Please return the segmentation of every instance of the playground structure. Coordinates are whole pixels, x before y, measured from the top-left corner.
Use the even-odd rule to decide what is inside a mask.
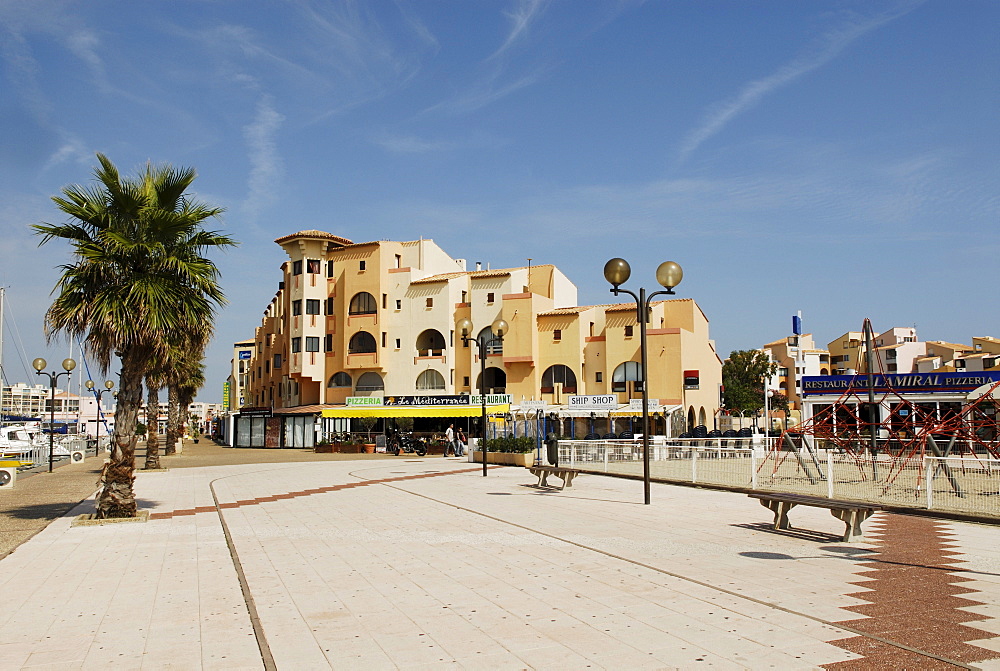
[[[943,473],[954,495],[962,498],[966,495],[952,471],[953,467],[985,469],[989,474],[1000,470],[1000,443],[998,439],[998,401],[1000,397],[1000,381],[989,381],[967,394],[962,402],[934,403],[915,402],[894,383],[903,383],[906,377],[884,372],[878,352],[873,350],[869,339],[867,346],[869,373],[855,376],[837,400],[826,405],[799,425],[783,431],[779,439],[771,444],[766,458],[760,465],[761,471],[787,472],[785,461],[793,458],[797,463],[797,473],[806,477],[814,485],[825,478],[821,454],[831,452],[856,463],[860,480],[870,479],[889,489],[904,472],[907,480],[917,476],[916,492]],[[933,469],[921,468],[930,457],[935,465]],[[870,321],[865,320],[866,335],[871,333]]]

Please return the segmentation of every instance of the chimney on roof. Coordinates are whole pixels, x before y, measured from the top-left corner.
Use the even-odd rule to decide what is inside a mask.
[[[476,264],[476,271],[481,271],[482,267],[482,263],[479,261],[477,261]]]

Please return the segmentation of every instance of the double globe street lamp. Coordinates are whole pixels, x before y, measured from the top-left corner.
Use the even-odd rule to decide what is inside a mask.
[[[500,317],[491,326],[491,333],[484,332],[478,339],[469,335],[473,327],[471,320],[467,318],[461,318],[456,324],[456,330],[460,333],[463,343],[467,346],[470,341],[475,342],[477,347],[481,366],[480,381],[480,393],[482,409],[482,429],[480,441],[480,447],[483,459],[483,476],[487,477],[487,455],[486,434],[487,422],[486,399],[486,358],[489,352],[489,348],[496,343],[502,344],[503,337],[508,330],[508,323]]]
[[[656,272],[657,282],[665,288],[647,296],[644,288],[640,288],[638,295],[629,290],[619,287],[630,278],[631,270],[628,262],[620,258],[613,258],[607,262],[604,268],[604,277],[612,286],[611,292],[617,297],[621,293],[627,294],[635,299],[637,308],[636,317],[640,331],[640,379],[642,386],[642,425],[644,504],[650,504],[649,422],[647,371],[647,344],[646,325],[648,323],[651,300],[660,295],[674,295],[673,288],[679,284],[683,277],[683,270],[677,263],[670,261],[661,263]]]
[[[100,448],[99,437],[102,417],[102,410],[101,401],[103,394],[112,390],[114,386],[114,382],[110,380],[106,380],[104,384],[105,390],[95,390],[95,383],[91,380],[87,380],[84,384],[87,389],[96,395],[98,404],[96,438],[95,454],[100,454]]]
[[[55,392],[58,378],[64,375],[70,375],[76,366],[76,361],[71,358],[64,359],[61,364],[65,372],[57,372],[45,373],[44,369],[47,365],[47,361],[40,357],[33,360],[32,365],[36,371],[36,375],[44,375],[49,378],[50,386],[50,415],[49,438],[49,466],[48,471],[51,473],[53,469],[53,460],[54,442],[55,422],[54,418],[55,412]]]

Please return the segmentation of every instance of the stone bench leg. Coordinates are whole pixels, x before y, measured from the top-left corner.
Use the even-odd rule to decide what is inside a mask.
[[[547,486],[547,477],[550,471],[545,470],[541,470],[538,474],[539,476],[538,487],[543,487]]]
[[[575,472],[567,472],[563,477],[563,488],[572,486],[572,481],[575,476]]]
[[[788,529],[792,529],[788,521],[788,511],[797,504],[794,503],[772,500],[759,499],[760,504],[772,511],[774,515],[774,524],[773,528],[776,530]]]
[[[873,514],[873,511],[869,509],[854,509],[850,510],[830,510],[831,514],[845,523],[846,527],[843,539],[846,542],[856,539],[863,538],[863,534],[861,524]]]

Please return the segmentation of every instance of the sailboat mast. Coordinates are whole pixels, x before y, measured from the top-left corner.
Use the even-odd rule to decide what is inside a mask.
[[[3,365],[3,344],[4,322],[5,292],[5,288],[0,286],[0,423],[3,419],[3,409],[2,404],[4,384],[5,374],[5,369]]]

